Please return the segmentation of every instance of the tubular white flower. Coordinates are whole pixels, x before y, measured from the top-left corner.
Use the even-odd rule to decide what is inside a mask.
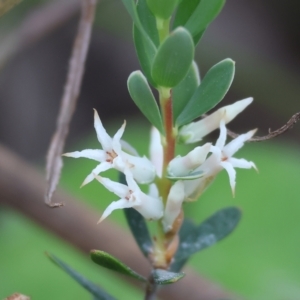
[[[152,163],[145,157],[139,157],[128,154],[122,151],[121,138],[124,132],[126,124],[125,120],[121,128],[116,133],[113,138],[109,136],[104,128],[96,110],[94,110],[94,125],[99,143],[102,145],[103,150],[99,149],[89,149],[81,151],[77,151],[63,154],[65,156],[76,158],[80,158],[82,157],[92,159],[100,162],[85,179],[81,186],[85,185],[93,180],[95,174],[97,175],[109,169],[114,168],[122,172],[126,169],[129,169],[132,173],[135,180],[139,183],[149,183],[153,181],[155,177],[155,169]]]
[[[127,169],[125,172],[126,179],[128,186],[99,176],[94,177],[101,183],[110,191],[120,197],[120,199],[111,203],[105,210],[102,215],[98,223],[102,221],[108,216],[116,209],[130,208],[131,207],[137,210],[145,219],[150,220],[156,220],[160,219],[163,215],[163,204],[161,199],[157,197],[152,197],[142,192],[137,184],[133,178],[132,174]]]
[[[168,168],[168,174],[173,177],[177,177],[184,176],[188,175],[201,165],[205,160],[209,152],[211,147],[211,143],[206,143],[205,145],[196,147],[185,156],[178,156],[176,157],[169,163]]]
[[[243,100],[238,101],[230,105],[225,106],[219,109],[210,115],[198,121],[189,124],[184,126],[179,130],[178,139],[186,144],[190,143],[194,143],[199,141],[205,136],[219,127],[220,121],[224,120],[225,124],[229,123],[232,120],[240,113],[250,104],[251,104],[254,99],[250,97]]]
[[[257,169],[254,163],[243,159],[239,159],[232,157],[244,144],[245,142],[253,136],[256,131],[256,129],[240,135],[225,146],[226,139],[227,135],[227,131],[224,120],[220,122],[220,135],[217,141],[215,146],[211,146],[211,150],[212,154],[196,171],[202,171],[205,175],[198,179],[194,180],[184,181],[185,195],[187,201],[196,200],[213,180],[219,172],[223,169],[225,169],[229,176],[229,180],[233,195],[234,195],[235,191],[236,177],[236,172],[234,168],[243,168],[247,169],[252,168]]]
[[[163,160],[163,147],[161,141],[161,137],[159,131],[154,127],[151,128],[150,137],[150,159],[153,164],[155,167],[157,175],[160,177],[162,176]]]
[[[163,228],[164,226],[164,231],[167,232],[172,229],[172,226],[175,220],[178,216],[181,210],[182,204],[185,198],[184,187],[183,181],[179,180],[170,189],[166,204],[164,215],[162,220]]]

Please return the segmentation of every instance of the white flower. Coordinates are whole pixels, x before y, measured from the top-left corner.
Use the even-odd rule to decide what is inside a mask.
[[[127,170],[125,172],[126,179],[128,186],[99,176],[94,177],[101,183],[110,191],[114,193],[121,198],[120,200],[112,202],[105,210],[102,215],[98,223],[104,220],[108,216],[116,209],[130,208],[131,207],[137,210],[145,219],[150,220],[156,220],[160,219],[163,215],[163,205],[162,200],[158,197],[154,197],[147,195],[141,191],[139,187],[133,178],[132,174]]]
[[[161,141],[161,137],[159,131],[154,127],[151,128],[150,137],[150,159],[153,164],[155,167],[157,175],[161,178],[162,174],[163,162],[163,147]]]
[[[172,229],[172,226],[175,220],[178,216],[181,210],[182,204],[184,200],[185,196],[184,189],[184,185],[183,181],[179,180],[171,187],[167,200],[164,215],[162,220],[163,228],[164,226],[164,231],[167,232]]]
[[[217,141],[215,146],[211,146],[211,150],[212,154],[196,171],[200,171],[204,173],[204,176],[198,179],[194,180],[189,180],[184,181],[185,189],[186,200],[196,200],[199,196],[222,169],[226,170],[229,176],[229,180],[233,195],[234,195],[235,191],[236,177],[236,172],[234,168],[245,168],[247,169],[252,168],[256,168],[255,164],[244,159],[239,159],[232,157],[244,144],[245,142],[253,136],[256,130],[252,130],[244,134],[239,135],[239,136],[226,145],[225,144],[227,135],[227,131],[224,120],[220,122],[220,135]]]
[[[178,135],[178,140],[186,144],[190,143],[194,143],[199,141],[205,136],[219,127],[220,121],[224,120],[225,124],[229,123],[232,120],[250,104],[251,104],[254,98],[246,98],[246,99],[238,101],[230,105],[225,106],[219,109],[210,115],[198,121],[191,123],[180,128]]]
[[[94,179],[94,176],[109,169],[114,168],[122,172],[126,169],[129,169],[132,173],[135,180],[140,183],[149,183],[153,181],[155,177],[155,169],[152,163],[145,157],[139,157],[128,154],[122,151],[121,138],[125,130],[126,122],[124,122],[120,129],[116,133],[113,138],[109,136],[104,128],[96,110],[94,110],[94,125],[97,135],[98,140],[102,146],[103,150],[99,149],[87,149],[82,151],[78,151],[62,154],[65,156],[76,158],[82,157],[92,159],[100,162],[85,179],[82,186],[90,182]],[[133,148],[132,151],[136,151]]]
[[[211,147],[211,143],[206,143],[205,145],[196,147],[185,156],[178,156],[176,157],[169,163],[168,168],[168,172],[169,176],[173,177],[177,177],[186,176],[190,174],[204,162],[209,152]]]

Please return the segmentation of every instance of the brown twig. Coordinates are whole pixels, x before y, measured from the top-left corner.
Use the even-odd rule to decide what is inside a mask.
[[[269,128],[269,134],[265,136],[255,136],[248,140],[246,141],[249,142],[259,142],[268,140],[276,137],[284,133],[288,130],[292,128],[300,119],[300,112],[298,112],[291,117],[287,123],[278,129],[274,131],[271,131]],[[236,133],[228,129],[227,128],[227,133],[230,137],[235,138],[239,136],[240,135]]]
[[[45,203],[51,207],[57,207],[63,205],[62,203],[52,203],[51,199],[58,183],[62,166],[63,165],[61,156],[65,142],[69,129],[69,125],[75,109],[81,85],[84,69],[85,62],[90,41],[92,26],[94,18],[96,6],[96,0],[82,0],[82,11],[77,35],[75,39],[71,56],[67,79],[65,86],[60,109],[57,121],[57,126],[56,131],[52,139],[48,150],[46,171],[47,185],[45,196]]]
[[[92,249],[100,249],[108,252],[115,256],[139,273],[145,276],[150,273],[150,267],[148,262],[143,256],[136,245],[131,235],[107,220],[96,226],[100,214],[96,212],[62,192],[58,191],[55,196],[58,202],[62,202],[67,204],[68,209],[49,210],[40,200],[43,194],[45,187],[45,183],[40,173],[17,156],[0,145],[0,204],[8,206],[18,210],[35,221],[48,230],[53,232],[64,240],[72,244],[86,254]],[[183,279],[176,283],[163,288],[158,292],[160,299],[183,300],[181,299],[198,300],[237,299],[236,297],[220,288],[219,286],[205,279],[194,272],[187,268],[185,271],[186,275]],[[136,281],[130,281],[130,284],[134,284],[142,288]],[[122,277],[124,281],[128,277]]]

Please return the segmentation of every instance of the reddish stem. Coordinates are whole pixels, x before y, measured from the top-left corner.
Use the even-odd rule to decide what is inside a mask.
[[[172,159],[174,158],[175,150],[175,140],[173,136],[173,119],[172,104],[172,100],[171,96],[166,100],[164,102],[164,125],[166,133],[166,143],[164,147],[164,171],[166,170],[167,166]]]

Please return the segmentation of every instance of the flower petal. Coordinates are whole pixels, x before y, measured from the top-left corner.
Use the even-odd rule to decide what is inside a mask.
[[[105,210],[102,215],[100,219],[97,224],[99,224],[101,222],[113,212],[114,210],[119,209],[129,208],[132,207],[133,204],[127,200],[125,199],[120,199],[120,200],[112,202]]]
[[[225,121],[223,120],[221,120],[220,125],[220,134],[218,139],[215,145],[217,147],[221,149],[224,148],[226,142],[227,136],[227,130],[225,125]]]
[[[236,172],[234,168],[230,162],[225,161],[220,163],[220,165],[227,171],[229,178],[231,189],[234,197],[235,193],[236,176]]]
[[[233,140],[224,147],[224,152],[226,156],[230,157],[236,153],[239,149],[243,147],[244,143],[248,140],[255,134],[256,130],[257,129],[255,129],[243,134],[239,135],[238,137]]]
[[[68,153],[64,153],[63,156],[65,156],[75,158],[86,158],[95,160],[99,162],[101,162],[105,161],[106,157],[106,153],[102,150],[86,149],[86,150],[70,152]]]
[[[134,195],[140,200],[135,202],[137,203],[132,207],[135,209],[146,219],[149,220],[157,220],[163,217],[163,204],[161,199],[159,198],[152,197],[142,192],[140,192]]]
[[[253,162],[249,161],[246,160],[242,158],[239,159],[232,157],[228,159],[228,162],[230,162],[234,168],[242,168],[247,169],[254,168],[257,172],[257,168],[256,166]]]
[[[94,125],[97,135],[98,140],[102,146],[102,147],[105,151],[107,150],[111,150],[112,148],[112,139],[107,133],[104,127],[103,126],[99,116],[96,110],[94,108]]]
[[[128,197],[129,193],[129,188],[125,185],[118,182],[113,181],[108,178],[106,178],[99,176],[95,176],[95,178],[109,190],[121,198],[125,198]]]
[[[154,183],[153,183],[149,185],[149,189],[148,194],[150,197],[159,198],[159,192],[156,184]]]
[[[253,98],[247,98],[242,100],[241,100],[229,105],[222,107],[210,115],[196,122],[191,123],[182,127],[179,132],[179,139],[184,141],[186,143],[192,143],[200,141],[202,138],[219,127],[220,121],[223,119],[226,125],[228,123],[232,120],[250,104],[253,100]]]
[[[143,184],[147,184],[153,182],[154,179],[156,175],[156,173],[154,165],[150,162],[148,158],[144,157],[136,157],[123,152],[122,153],[122,158],[125,164],[125,168],[128,168],[131,172],[132,173],[134,178],[138,183]]]
[[[126,125],[126,121],[124,121],[123,125],[121,127],[115,134],[112,140],[112,147],[114,151],[118,154],[120,154],[122,149],[120,141],[125,129]]]
[[[150,159],[156,170],[157,175],[160,177],[162,176],[163,158],[163,147],[161,143],[161,137],[159,131],[154,127],[151,128],[150,139]]]
[[[183,201],[185,196],[184,189],[184,185],[182,181],[177,181],[171,188],[168,196],[164,215],[162,222],[164,229],[165,233],[172,229],[172,226],[175,220],[178,216],[181,210],[182,204]]]
[[[111,163],[105,162],[102,163],[96,166],[91,172],[85,179],[81,185],[81,187],[82,187],[87,184],[94,180],[96,174],[97,176],[100,173],[112,168],[112,167]]]
[[[204,144],[206,145],[196,147],[185,156],[182,157],[180,156],[175,157],[169,164],[168,167],[168,172],[170,176],[178,177],[187,175],[194,171],[197,168],[204,162],[211,148],[211,144],[209,143]]]

